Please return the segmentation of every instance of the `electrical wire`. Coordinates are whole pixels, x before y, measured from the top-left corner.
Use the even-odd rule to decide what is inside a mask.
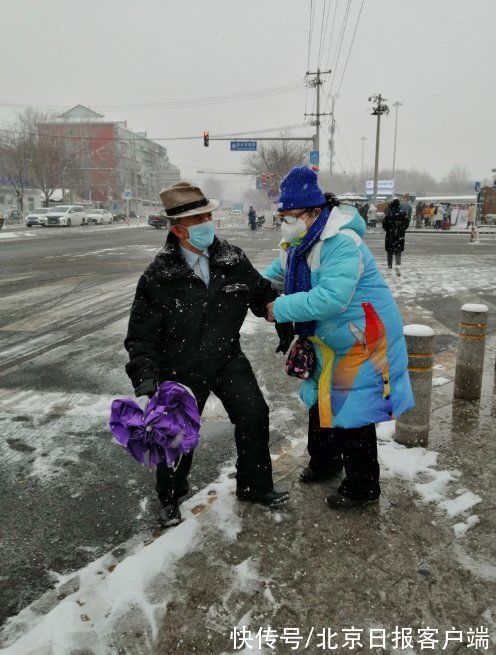
[[[345,64],[341,78],[339,84],[337,92],[339,94],[347,70],[348,64],[355,39],[360,20],[364,5],[365,0],[362,0],[360,8],[356,22],[350,46],[348,52]]]
[[[336,21],[337,10],[339,5],[339,0],[336,0],[335,3],[334,11],[333,20],[327,53],[326,60],[326,64],[325,69],[329,69],[330,60],[331,48],[333,44],[333,38]]]
[[[320,66],[322,48],[324,28],[326,8],[327,8],[327,0],[323,0],[321,26],[319,44],[317,63],[317,68],[321,67]]]
[[[147,103],[123,105],[95,105],[99,110],[116,111],[141,111],[173,108],[194,107],[244,101],[277,95],[292,93],[303,90],[304,86],[302,82],[299,82],[283,86],[251,91],[242,92],[228,95],[165,101],[157,103]],[[33,106],[20,103],[0,103],[0,107],[26,107]],[[36,105],[45,108],[56,107],[60,108],[60,105]]]

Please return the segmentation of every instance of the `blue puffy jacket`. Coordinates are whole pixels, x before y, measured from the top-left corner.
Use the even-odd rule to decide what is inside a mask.
[[[277,322],[296,322],[317,321],[316,332],[312,338],[317,364],[313,376],[301,384],[300,395],[308,408],[319,402],[320,422],[322,427],[352,428],[393,419],[414,406],[414,402],[407,367],[408,361],[401,316],[390,290],[379,271],[375,261],[368,248],[362,241],[365,231],[365,223],[353,206],[342,205],[333,209],[318,243],[312,249],[307,258],[311,273],[311,290],[279,297],[274,303],[274,315]],[[280,255],[263,274],[276,288],[283,289],[286,253],[282,247]]]

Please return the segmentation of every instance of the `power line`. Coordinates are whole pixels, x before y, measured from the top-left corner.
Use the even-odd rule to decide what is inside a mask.
[[[339,94],[347,68],[351,53],[354,43],[361,16],[365,0],[362,0],[355,27],[352,38],[350,46],[341,78],[338,89],[337,93]]]
[[[330,85],[328,101],[332,92],[332,87],[333,87],[339,62],[341,52],[344,40],[344,34],[345,34],[348,21],[351,4],[351,0],[348,0],[343,21],[339,39],[338,42],[338,47],[337,54],[334,65],[332,66],[333,74]]]
[[[17,134],[42,138],[47,138],[66,139],[76,144],[82,141],[102,141],[102,137],[97,137],[78,135],[69,136],[69,135],[49,133],[44,134],[37,132],[24,131],[16,128],[10,129],[0,128],[0,133]],[[242,132],[232,132],[210,135],[210,139],[221,138],[228,138],[246,135],[248,133],[255,135],[279,130],[298,129],[309,126],[306,124],[297,124],[293,125],[268,128],[257,130],[245,130]],[[105,140],[112,142],[127,142],[129,143],[139,141],[173,141],[194,140],[203,139],[203,135],[196,136],[168,137],[146,137],[136,136],[132,138],[110,138]],[[80,127],[98,124],[100,123],[77,123],[76,125]],[[52,126],[67,127],[66,123],[48,123]]]
[[[317,62],[317,67],[319,67],[320,66],[322,47],[324,29],[325,17],[326,10],[327,4],[327,0],[323,0],[321,27],[319,45],[318,55]]]
[[[147,103],[123,105],[93,105],[98,109],[110,111],[138,111],[173,108],[192,107],[243,101],[302,91],[305,88],[303,82],[299,82],[282,86],[224,95],[199,98],[193,98],[180,100],[164,101],[156,103]],[[29,107],[33,104],[13,103],[0,103],[0,107]],[[42,104],[34,106],[45,108],[55,108],[60,109],[61,105],[45,105]]]
[[[333,20],[329,42],[329,43],[326,60],[326,68],[329,68],[330,59],[331,47],[333,43],[333,38],[336,20],[337,9],[339,4],[339,0],[335,0],[335,6],[334,11]]]

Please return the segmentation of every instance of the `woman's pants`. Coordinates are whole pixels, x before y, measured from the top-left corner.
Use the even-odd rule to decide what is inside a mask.
[[[308,441],[308,451],[310,455],[309,468],[318,473],[339,472],[344,465],[346,476],[339,487],[338,492],[343,495],[355,499],[361,499],[377,498],[380,494],[380,487],[379,480],[380,472],[377,454],[377,441],[375,425],[370,424],[357,428],[320,428],[318,403],[310,409],[309,416]]]
[[[394,253],[393,251],[387,251],[387,258],[388,268],[392,268],[393,262],[393,254],[395,259],[395,263],[397,266],[401,265],[401,252]]]

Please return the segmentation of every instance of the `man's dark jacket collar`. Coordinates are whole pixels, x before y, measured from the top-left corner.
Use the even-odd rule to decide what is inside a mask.
[[[181,251],[178,239],[169,232],[164,248],[158,254],[148,268],[145,274],[156,276],[166,280],[194,276],[192,269],[187,263]],[[238,248],[233,246],[223,239],[215,237],[213,243],[209,248],[209,259],[211,268],[224,268],[237,265],[242,261],[242,255]]]

